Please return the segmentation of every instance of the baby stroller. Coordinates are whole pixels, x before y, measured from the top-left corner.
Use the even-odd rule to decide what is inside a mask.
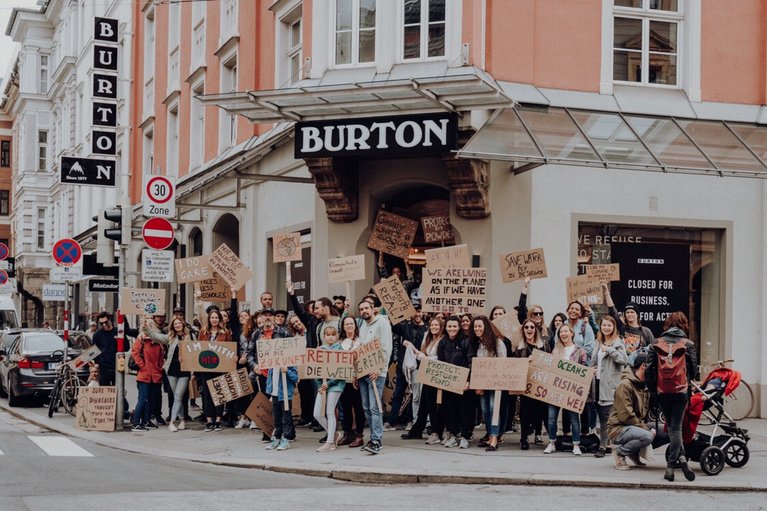
[[[740,428],[724,409],[724,397],[729,395],[739,386],[741,377],[740,372],[724,367],[720,367],[713,370],[700,385],[692,381],[693,391],[683,421],[683,438],[685,453],[689,460],[699,462],[702,470],[708,475],[718,475],[726,464],[735,468],[743,467],[749,461],[750,453],[747,444],[749,440],[747,430]],[[703,424],[714,427],[709,435],[697,430],[702,418]],[[658,442],[654,442],[653,448],[668,443],[667,435],[662,435]]]

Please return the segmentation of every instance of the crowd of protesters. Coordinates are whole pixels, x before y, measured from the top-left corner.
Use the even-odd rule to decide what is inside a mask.
[[[467,450],[473,444],[490,453],[510,444],[510,434],[518,434],[519,449],[526,450],[537,444],[544,455],[566,450],[579,457],[588,452],[600,459],[610,453],[616,470],[646,465],[659,432],[648,419],[651,398],[656,396],[658,376],[654,358],[655,335],[639,322],[640,312],[636,303],[628,303],[617,309],[606,282],[601,284],[608,313],[598,319],[589,305],[575,300],[547,322],[542,305],[527,303],[530,280],[526,278],[515,312],[521,328],[511,339],[502,335],[491,321],[506,313],[505,306],[494,306],[488,315],[425,314],[421,309],[419,291],[410,266],[388,270],[379,257],[379,276],[398,275],[408,291],[417,313],[409,320],[392,326],[378,298],[372,292],[353,306],[345,296],[323,297],[300,304],[291,282],[285,284],[292,313],[273,309],[274,297],[269,291],[262,294],[258,311],[240,311],[234,288],[229,309],[203,305],[196,294],[193,326],[188,323],[185,309],[177,306],[168,325],[164,316],[142,318],[130,352],[137,365],[138,400],[131,418],[134,431],[141,432],[164,424],[174,433],[188,428],[191,422],[202,421],[204,432],[218,432],[225,427],[259,429],[245,414],[252,395],[216,407],[206,384],[216,373],[191,373],[181,370],[178,351],[183,340],[238,343],[238,368],[247,368],[256,393],[264,392],[272,402],[274,430],[260,432],[268,450],[284,451],[296,438],[296,427],[309,427],[326,433],[317,452],[327,452],[342,446],[357,447],[371,454],[381,453],[385,432],[401,430],[400,438]],[[468,389],[458,395],[418,383],[418,365],[429,358],[468,368],[474,357],[531,357],[534,350],[544,350],[558,359],[596,368],[590,395],[581,414],[503,391]],[[382,396],[388,374],[373,373],[354,381],[299,379],[297,367],[258,370],[257,348],[260,339],[305,336],[307,349],[350,350],[377,339],[395,370],[390,410],[387,415],[378,407],[376,395]],[[667,418],[669,450],[666,478],[673,480],[673,470],[680,467],[688,479],[694,476],[687,465],[681,440],[681,423],[688,397],[686,392],[658,395],[655,401]],[[114,385],[114,328],[107,313],[100,313],[92,341],[101,348],[99,384]],[[681,311],[669,314],[657,338],[686,345],[690,378],[694,375],[695,347],[688,337],[687,319]],[[300,396],[300,410],[291,410],[294,392]],[[167,395],[167,414],[161,410],[163,387]],[[191,393],[200,392],[201,409]],[[366,426],[369,430],[369,441],[363,440]],[[281,383],[281,372],[285,374],[286,386]]]

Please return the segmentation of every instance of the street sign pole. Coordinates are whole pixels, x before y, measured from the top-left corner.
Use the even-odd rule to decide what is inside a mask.
[[[61,363],[64,364],[68,362],[69,328],[69,309],[70,305],[69,294],[70,289],[69,286],[69,282],[65,282],[65,301],[63,314],[64,316],[64,324],[63,337],[65,345],[64,348],[64,357]]]

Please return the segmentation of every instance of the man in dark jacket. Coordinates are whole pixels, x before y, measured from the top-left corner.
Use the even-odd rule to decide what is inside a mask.
[[[407,391],[408,383],[402,370],[406,349],[402,342],[404,340],[409,340],[419,349],[428,327],[424,321],[420,305],[414,305],[417,314],[410,320],[400,323],[392,327],[393,334],[394,350],[396,354],[396,372],[395,387],[392,395],[391,410],[385,421],[384,430],[389,431],[396,429],[396,425],[403,419],[407,421],[413,418],[409,410],[401,410],[403,400]]]
[[[308,302],[305,309],[299,302],[294,292],[293,282],[286,282],[286,287],[291,305],[292,309],[301,321],[306,330],[306,348],[317,348],[318,344],[317,333],[318,326],[323,322],[314,314],[313,306],[315,301]],[[298,384],[298,391],[300,396],[301,408],[301,415],[300,419],[296,425],[300,427],[311,425],[315,422],[319,426],[314,419],[314,404],[317,390],[315,384],[315,380],[300,380]]]

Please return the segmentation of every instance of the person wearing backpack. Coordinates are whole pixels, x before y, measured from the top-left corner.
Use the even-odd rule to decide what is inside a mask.
[[[688,320],[683,312],[679,311],[670,314],[664,323],[663,333],[648,350],[648,362],[646,378],[648,389],[655,397],[666,419],[670,442],[667,455],[667,466],[664,479],[674,481],[674,470],[680,467],[688,481],[695,480],[695,475],[687,464],[682,437],[682,424],[691,388],[690,381],[694,377],[697,357],[695,344],[688,338]]]

